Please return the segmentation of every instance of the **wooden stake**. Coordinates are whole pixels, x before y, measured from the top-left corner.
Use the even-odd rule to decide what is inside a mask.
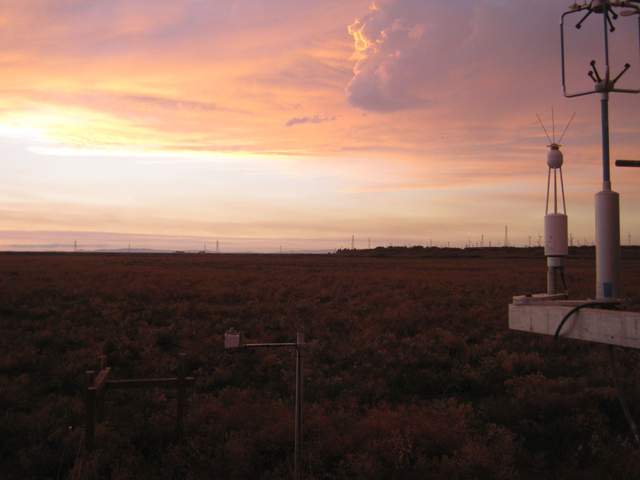
[[[176,426],[176,437],[177,441],[181,441],[183,437],[184,427],[184,416],[186,405],[186,353],[179,353],[178,364],[177,399]]]
[[[85,396],[85,447],[88,452],[93,451],[95,443],[95,415],[96,391],[92,384],[95,372],[91,370],[86,371],[87,386]]]

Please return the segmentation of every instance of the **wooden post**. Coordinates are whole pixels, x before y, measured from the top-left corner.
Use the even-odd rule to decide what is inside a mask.
[[[176,437],[177,441],[182,441],[184,430],[184,416],[186,405],[186,353],[179,353],[178,359],[177,398],[176,427]]]
[[[105,394],[104,389],[96,393],[96,420],[99,422],[103,421],[105,414]]]
[[[102,385],[97,392],[96,397],[96,419],[99,423],[104,419],[105,407],[105,390]],[[106,367],[106,355],[99,355],[100,374],[104,371]]]
[[[184,428],[184,420],[186,408],[186,389],[194,384],[194,378],[185,376],[187,372],[186,353],[180,353],[178,357],[177,377],[156,378],[120,379],[110,380],[111,367],[107,367],[103,356],[100,360],[101,369],[98,373],[92,370],[86,371],[85,412],[85,447],[87,451],[92,451],[95,447],[95,428],[96,422],[101,420],[104,415],[105,394],[107,389],[164,387],[177,389],[176,434],[178,442],[183,438]]]
[[[96,396],[96,391],[93,386],[93,382],[95,371],[90,370],[86,372],[86,376],[87,384],[85,396],[85,447],[88,452],[90,452],[94,449],[95,441],[95,418]]]

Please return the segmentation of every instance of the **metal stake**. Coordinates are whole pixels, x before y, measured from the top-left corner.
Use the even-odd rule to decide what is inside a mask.
[[[297,332],[296,347],[296,381],[295,422],[294,469],[294,476],[295,480],[302,480],[302,463],[303,441],[303,359],[304,332]]]
[[[295,348],[296,352],[295,404],[294,421],[294,480],[302,480],[303,476],[303,386],[304,367],[303,362],[304,336],[304,332],[300,330],[297,333],[295,342],[278,343],[244,343],[242,334],[234,330],[230,330],[225,333],[225,349],[231,350],[240,349],[269,348]]]

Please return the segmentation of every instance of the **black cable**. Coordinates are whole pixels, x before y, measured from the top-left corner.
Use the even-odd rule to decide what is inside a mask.
[[[623,411],[628,424],[638,447],[640,447],[640,438],[637,426],[629,410],[616,374],[616,368],[614,348],[612,344],[609,347],[609,354],[611,369],[611,376],[618,395],[618,400]]]
[[[562,329],[567,320],[575,313],[584,308],[590,307],[603,308],[610,308],[618,304],[614,302],[588,302],[577,306],[570,310],[563,318],[557,328],[553,337],[557,340]]]
[[[616,369],[614,347],[613,345],[609,345],[609,354],[611,370],[611,376],[618,396],[618,400],[637,445],[640,449],[640,437],[637,426],[629,410],[616,374]],[[614,302],[609,302],[605,303],[601,302],[589,302],[575,307],[566,314],[558,326],[554,335],[555,339],[559,339],[559,334],[566,321],[576,312],[583,308],[591,307],[610,308],[618,304]]]

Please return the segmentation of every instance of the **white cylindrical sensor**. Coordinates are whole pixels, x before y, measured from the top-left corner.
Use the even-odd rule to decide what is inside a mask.
[[[596,225],[596,296],[597,300],[609,300],[617,298],[619,291],[620,249],[620,223],[619,194],[612,191],[601,191],[595,195]]]
[[[545,217],[544,227],[545,231],[545,256],[551,257],[554,256],[568,256],[568,222],[566,214],[547,214]]]

